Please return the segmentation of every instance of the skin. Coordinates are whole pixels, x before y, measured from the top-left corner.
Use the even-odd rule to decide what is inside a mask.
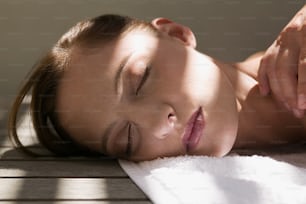
[[[258,82],[259,82],[261,94],[265,96],[271,92],[275,95],[276,100],[280,101],[287,110],[291,111],[297,118],[304,118],[304,111],[306,108],[306,37],[306,6],[303,6],[297,13],[290,22],[286,25],[277,38],[267,50],[264,54],[260,64]]]
[[[155,19],[152,23],[160,32],[162,36],[156,37],[144,30],[135,30],[112,42],[106,44],[102,47],[85,53],[82,48],[76,47],[72,50],[72,57],[70,67],[60,83],[56,107],[59,114],[60,122],[75,141],[99,152],[136,161],[153,159],[158,157],[173,156],[188,154],[193,155],[223,156],[233,149],[262,147],[294,142],[305,138],[303,120],[294,117],[271,96],[264,97],[260,96],[257,81],[257,72],[262,54],[258,54],[241,63],[226,64],[201,53],[195,50],[196,40],[190,29],[164,18]],[[204,132],[196,148],[188,152],[182,140],[187,123],[191,115],[201,107],[205,120]],[[118,90],[114,90],[115,76],[120,64],[128,55],[129,57],[119,80]],[[150,66],[150,74],[138,92],[139,83],[147,66]],[[128,124],[131,124],[131,155],[126,155],[128,140]],[[104,136],[106,129],[114,122],[113,130]]]

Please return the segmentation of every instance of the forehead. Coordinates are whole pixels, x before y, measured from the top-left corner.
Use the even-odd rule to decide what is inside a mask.
[[[68,68],[59,84],[56,107],[59,114],[60,123],[65,127],[73,127],[68,130],[71,134],[77,134],[83,131],[89,134],[95,135],[98,131],[96,127],[100,126],[100,124],[108,124],[114,115],[112,111],[113,107],[117,102],[117,98],[115,94],[114,85],[114,76],[120,65],[122,59],[133,52],[151,49],[155,49],[158,39],[144,31],[132,31],[114,41],[92,48],[87,49],[76,47],[71,51],[71,61]]]
[[[79,77],[80,74],[82,77],[89,76],[93,79],[95,76],[100,78],[101,77],[108,79],[112,77],[121,60],[126,56],[134,52],[151,49],[154,49],[157,41],[157,39],[150,35],[147,32],[139,30],[129,32],[123,35],[117,39],[103,44],[99,44],[95,47],[86,48],[76,47],[72,50],[71,55],[71,62],[68,70],[65,74],[67,78]],[[96,72],[102,72],[102,75],[96,76]]]

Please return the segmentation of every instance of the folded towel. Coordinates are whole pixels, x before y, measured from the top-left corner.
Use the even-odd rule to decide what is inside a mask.
[[[174,204],[178,203],[185,204],[195,204],[199,203],[212,204],[277,204],[306,204],[306,169],[297,167],[293,165],[264,156],[229,156],[221,158],[217,158],[202,156],[181,156],[177,157],[159,159],[137,163],[123,160],[119,160],[120,165],[131,178],[144,192],[154,203],[163,204]]]

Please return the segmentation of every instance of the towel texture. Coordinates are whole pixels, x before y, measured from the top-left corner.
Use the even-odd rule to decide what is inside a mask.
[[[177,157],[159,159],[137,163],[121,160],[119,162],[122,167],[131,178],[144,192],[154,203],[163,204],[173,204],[177,203],[188,204],[195,204],[199,203],[212,204],[286,204],[306,204],[306,169],[302,168],[264,156],[229,156],[221,158],[215,158],[203,156],[181,156]]]

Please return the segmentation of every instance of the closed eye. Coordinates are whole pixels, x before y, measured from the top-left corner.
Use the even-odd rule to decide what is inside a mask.
[[[132,142],[131,127],[131,123],[129,123],[128,126],[128,137],[126,149],[126,156],[129,157],[131,156],[132,148]]]
[[[144,74],[143,74],[141,79],[137,87],[136,91],[136,95],[140,94],[139,93],[139,92],[144,84],[148,78],[150,74],[151,68],[151,66],[146,66],[145,71],[144,69]]]

